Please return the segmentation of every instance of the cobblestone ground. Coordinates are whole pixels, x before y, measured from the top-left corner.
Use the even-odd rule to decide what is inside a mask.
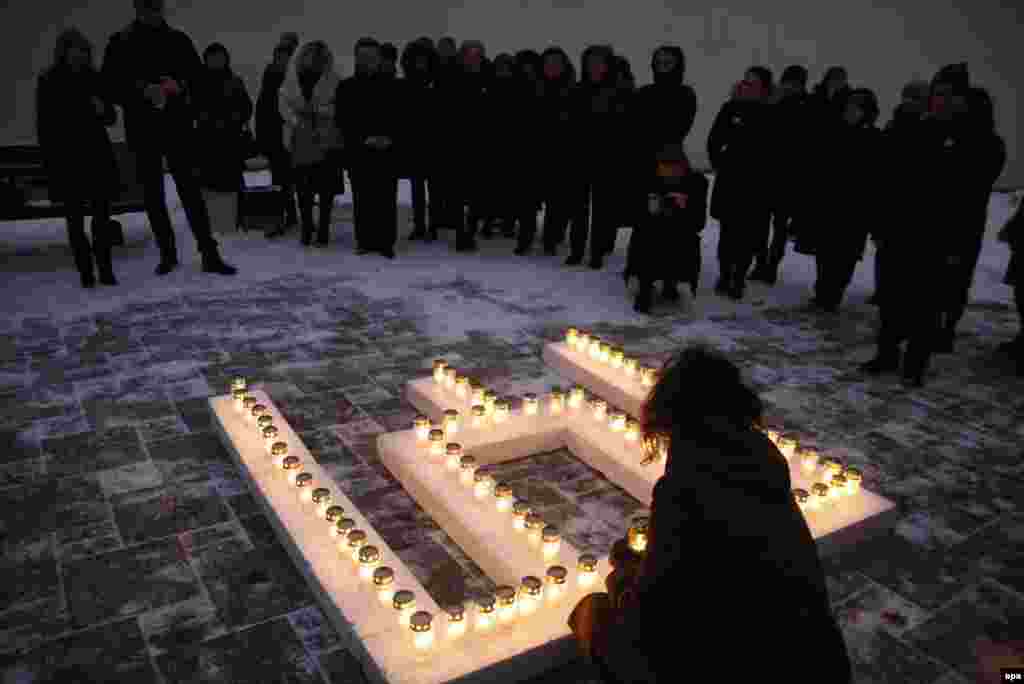
[[[490,581],[396,483],[376,457],[374,439],[379,432],[406,428],[415,412],[402,398],[403,383],[425,373],[434,357],[444,356],[506,394],[543,389],[558,381],[540,360],[540,348],[570,322],[570,312],[462,279],[421,289],[419,295],[534,319],[534,323],[496,336],[483,329],[443,339],[429,335],[419,310],[402,298],[374,299],[351,277],[287,276],[238,290],[170,296],[72,320],[20,316],[0,323],[0,665],[11,682],[72,682],[68,667],[97,682],[362,682],[360,667],[330,627],[212,429],[206,401],[238,373],[264,386],[315,455],[434,596],[441,602],[488,588]],[[1024,620],[1024,386],[995,355],[994,345],[1016,331],[1015,314],[1004,304],[972,307],[953,355],[937,358],[934,379],[925,389],[908,393],[892,380],[866,380],[850,370],[870,354],[875,311],[854,306],[835,319],[796,309],[763,309],[753,315],[720,316],[694,324],[683,315],[662,315],[649,324],[609,323],[595,329],[639,355],[657,359],[696,335],[710,334],[742,364],[773,412],[795,430],[864,470],[867,486],[897,502],[903,517],[893,533],[826,562],[832,599],[853,655],[859,682],[974,682],[980,656],[1021,644]],[[564,451],[504,464],[503,475],[528,492],[582,547],[605,548],[638,504]],[[580,666],[547,675],[546,682],[571,682],[589,676]]]

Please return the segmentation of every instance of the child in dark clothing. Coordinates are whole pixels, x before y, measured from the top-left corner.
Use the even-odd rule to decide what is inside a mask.
[[[666,300],[675,301],[679,299],[677,284],[681,281],[688,283],[695,297],[701,265],[700,235],[705,225],[708,181],[702,174],[693,170],[680,142],[663,145],[657,156],[654,174],[648,183],[648,204],[646,216],[631,238],[627,261],[627,281],[631,274],[637,276],[640,282],[634,308],[638,313],[649,313],[652,302],[654,282],[660,279],[663,283],[663,295]]]

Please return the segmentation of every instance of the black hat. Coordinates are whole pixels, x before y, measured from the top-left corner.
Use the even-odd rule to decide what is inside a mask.
[[[966,62],[956,63],[945,66],[939,70],[933,79],[933,84],[940,83],[948,84],[953,87],[956,92],[965,92],[970,88],[968,66]]]

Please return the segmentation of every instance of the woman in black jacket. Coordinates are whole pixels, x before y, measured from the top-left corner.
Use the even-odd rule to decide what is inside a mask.
[[[116,109],[104,96],[105,91],[94,64],[92,44],[78,29],[68,29],[58,36],[53,64],[38,80],[36,95],[37,134],[47,172],[51,200],[63,205],[68,228],[69,240],[82,287],[91,289],[95,284],[94,258],[100,282],[106,285],[117,285],[112,267],[110,217],[111,203],[119,189],[119,172],[107,129],[117,121]],[[85,215],[91,210],[92,245],[85,234]]]
[[[266,237],[271,238],[283,235],[287,228],[297,225],[299,221],[294,185],[292,179],[291,156],[284,142],[284,122],[280,113],[280,91],[286,79],[291,60],[298,46],[290,42],[283,42],[274,49],[272,62],[264,69],[255,109],[255,132],[258,146],[269,161],[272,181],[274,185],[280,187],[284,198],[285,212],[285,225],[268,233]]]
[[[243,175],[246,152],[243,146],[243,132],[253,115],[253,103],[242,80],[231,68],[230,54],[223,44],[213,43],[204,50],[203,57],[205,72],[202,79],[197,85],[193,104],[197,113],[197,130],[202,157],[200,161],[201,177],[205,188],[219,192],[235,192],[244,184]]]

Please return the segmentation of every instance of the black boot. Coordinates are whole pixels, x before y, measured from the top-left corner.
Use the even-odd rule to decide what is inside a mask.
[[[179,264],[176,253],[165,253],[161,255],[161,260],[154,272],[158,275],[166,275],[176,269]]]
[[[307,246],[311,245],[312,242],[313,230],[311,223],[303,222],[301,232],[300,241],[302,245]]]
[[[653,286],[642,284],[637,294],[634,305],[634,311],[638,313],[649,314],[651,309],[653,297]]]
[[[913,388],[919,388],[924,386],[924,377],[928,363],[928,358],[922,354],[918,354],[908,351],[904,358],[902,379],[905,386]]]
[[[599,270],[603,268],[604,263],[604,259],[603,255],[599,254],[594,254],[591,258],[589,263],[589,267],[594,270]]]
[[[80,275],[80,281],[83,288],[93,288],[95,285],[95,280],[92,251],[91,247],[88,240],[83,233],[80,237],[71,237],[73,255],[76,267]]]
[[[100,283],[109,286],[116,286],[118,283],[112,269],[112,257],[110,247],[95,247],[95,259]]]
[[[874,376],[897,372],[900,367],[900,353],[898,348],[893,349],[879,350],[878,354],[872,359],[860,366],[860,369],[863,373]]]
[[[571,254],[566,260],[565,263],[566,266],[577,266],[581,264],[583,260],[583,255]]]
[[[224,275],[236,275],[237,269],[223,261],[217,250],[211,250],[203,254],[202,259],[202,268],[203,272]]]

